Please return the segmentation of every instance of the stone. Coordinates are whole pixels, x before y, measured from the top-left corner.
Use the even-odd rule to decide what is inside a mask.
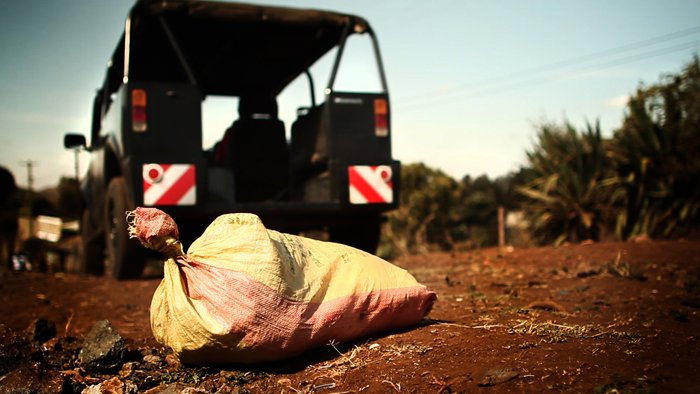
[[[38,343],[43,343],[55,337],[57,333],[56,326],[55,322],[43,318],[39,318],[32,321],[25,331],[29,340]]]
[[[114,329],[108,320],[103,320],[95,323],[95,324],[85,338],[79,356],[79,360],[82,367],[86,370],[92,372],[109,372],[118,371],[125,359],[126,352],[124,340]]]
[[[146,355],[145,357],[144,355],[143,361],[144,363],[157,365],[161,363],[162,362],[162,358],[156,355]]]
[[[172,354],[168,354],[167,356],[166,354],[165,360],[166,364],[171,367],[179,368],[181,365],[180,361],[173,355]]]
[[[121,381],[118,377],[114,377],[98,384],[90,386],[81,392],[84,394],[134,394],[138,393],[138,387],[134,384],[130,382],[126,383]]]
[[[508,367],[495,367],[486,371],[478,381],[478,386],[491,386],[509,381],[517,377],[519,374],[514,368]]]
[[[121,378],[125,378],[131,376],[134,372],[134,371],[138,369],[138,363],[136,362],[127,362],[122,365],[122,366],[118,374]]]

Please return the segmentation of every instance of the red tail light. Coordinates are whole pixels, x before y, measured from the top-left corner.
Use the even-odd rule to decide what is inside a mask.
[[[374,100],[374,107],[375,129],[375,135],[378,137],[384,137],[388,136],[388,104],[386,99],[380,98]]]
[[[143,132],[147,131],[147,98],[146,91],[142,89],[134,89],[132,92],[131,103],[132,125],[132,130],[135,132]]]

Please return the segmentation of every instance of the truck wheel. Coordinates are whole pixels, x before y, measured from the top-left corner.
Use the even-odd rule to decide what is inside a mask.
[[[98,275],[103,275],[104,271],[104,238],[103,234],[97,232],[96,226],[91,222],[88,210],[84,210],[82,215],[80,231],[80,247],[78,250],[77,269],[79,274]]]
[[[348,245],[372,254],[376,253],[377,248],[380,240],[381,228],[381,216],[367,218],[365,221],[358,223],[328,226],[329,241]]]
[[[111,180],[108,187],[105,208],[105,238],[107,253],[107,268],[110,275],[116,279],[130,279],[139,277],[145,265],[146,256],[145,252],[136,239],[129,239],[128,228],[125,215],[126,211],[133,208],[128,206],[126,185],[123,177],[116,177]]]

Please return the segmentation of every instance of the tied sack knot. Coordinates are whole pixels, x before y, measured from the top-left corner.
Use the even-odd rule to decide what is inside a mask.
[[[149,208],[137,207],[135,210],[126,212],[126,217],[130,238],[135,238],[139,240],[142,245],[150,249],[155,250],[170,258],[174,258],[184,256],[182,245],[179,240],[179,233],[176,222],[166,213],[156,208]]]

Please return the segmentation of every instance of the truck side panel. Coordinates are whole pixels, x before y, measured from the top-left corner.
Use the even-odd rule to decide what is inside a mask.
[[[182,84],[130,83],[125,88],[129,93],[141,88],[146,94],[145,114],[147,127],[145,131],[134,131],[131,114],[132,108],[132,94],[126,93],[126,102],[122,134],[124,151],[130,153],[122,159],[129,169],[128,183],[132,186],[134,205],[157,205],[153,201],[161,201],[165,204],[169,204],[173,201],[163,200],[144,201],[144,181],[150,181],[144,172],[152,168],[157,176],[160,166],[149,167],[150,164],[159,164],[170,165],[185,170],[194,165],[196,188],[196,196],[184,203],[192,205],[205,202],[207,187],[206,164],[202,151],[201,108],[201,95],[197,88],[191,85]],[[154,180],[159,181],[158,176]]]

